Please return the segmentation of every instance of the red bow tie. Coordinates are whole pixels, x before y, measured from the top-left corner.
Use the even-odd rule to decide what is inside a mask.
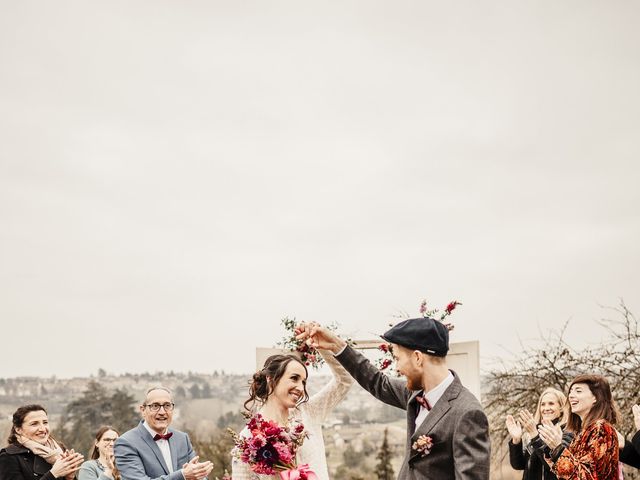
[[[430,411],[432,407],[431,406],[427,399],[422,395],[424,394],[420,394],[415,397],[415,398],[418,403],[419,404],[428,411]]]
[[[153,439],[155,440],[153,441],[164,440],[169,440],[173,434],[172,432],[169,432],[165,434],[156,434]]]

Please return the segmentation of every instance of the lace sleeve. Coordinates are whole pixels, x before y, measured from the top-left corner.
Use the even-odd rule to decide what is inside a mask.
[[[322,389],[311,397],[306,405],[306,411],[310,418],[316,423],[320,423],[324,422],[329,414],[336,405],[344,398],[354,381],[350,374],[344,368],[334,357],[331,352],[323,350],[318,350],[331,370],[334,377]]]
[[[232,474],[231,478],[234,480],[258,480],[259,476],[251,471],[248,465],[233,457],[232,462]]]

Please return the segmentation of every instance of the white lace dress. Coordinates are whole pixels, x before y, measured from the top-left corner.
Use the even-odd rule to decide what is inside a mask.
[[[309,436],[297,452],[297,465],[309,464],[310,469],[315,472],[319,480],[329,480],[322,429],[322,425],[332,410],[345,396],[354,381],[344,368],[335,359],[332,353],[327,351],[319,351],[332,371],[333,379],[317,393],[310,397],[309,401],[293,410],[292,418],[302,422]],[[232,480],[264,480],[279,479],[280,475],[260,475],[252,472],[247,464],[233,458],[232,463]],[[249,431],[245,428],[239,435],[246,435]]]

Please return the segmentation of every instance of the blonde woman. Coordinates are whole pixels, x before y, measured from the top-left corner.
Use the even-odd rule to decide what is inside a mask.
[[[525,409],[519,412],[517,421],[512,415],[507,416],[506,425],[511,438],[509,444],[510,461],[512,468],[523,471],[523,480],[553,480],[557,478],[551,470],[544,457],[549,452],[545,450],[545,444],[539,439],[537,428],[544,421],[548,421],[554,424],[559,424],[562,428],[566,425],[569,415],[569,408],[566,396],[560,391],[551,387],[544,390],[538,401],[534,415]],[[570,433],[565,433],[565,440],[569,443],[574,435]]]

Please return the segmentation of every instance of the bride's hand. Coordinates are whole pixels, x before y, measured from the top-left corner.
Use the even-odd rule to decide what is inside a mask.
[[[314,322],[302,323],[297,326],[295,330],[297,340],[305,340],[307,344],[314,348],[332,351],[334,353],[338,353],[346,344],[346,342],[326,328]]]

